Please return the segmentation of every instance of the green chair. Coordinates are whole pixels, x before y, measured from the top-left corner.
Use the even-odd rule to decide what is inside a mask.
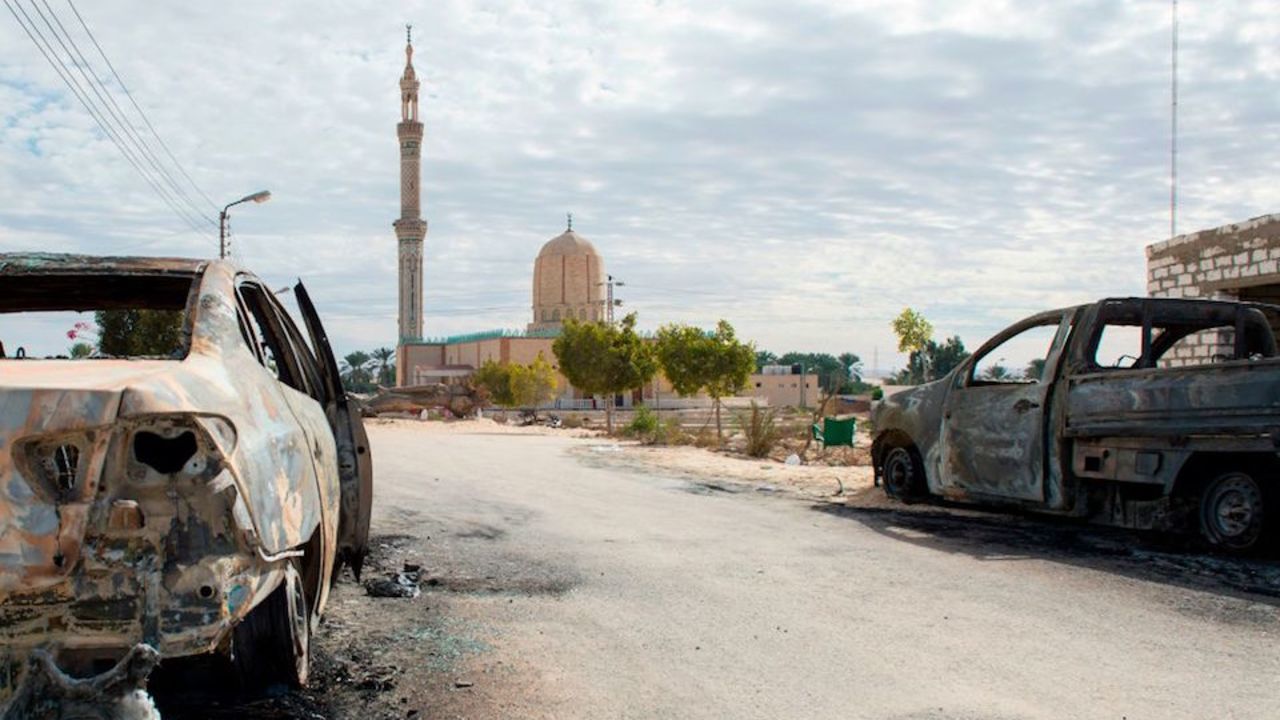
[[[851,414],[846,416],[824,417],[821,426],[816,423],[811,426],[812,438],[826,447],[839,446],[847,446],[851,447],[855,446],[856,420]]]

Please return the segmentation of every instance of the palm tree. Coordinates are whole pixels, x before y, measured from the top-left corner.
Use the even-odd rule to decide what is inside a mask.
[[[375,382],[380,385],[395,385],[395,376],[393,360],[395,356],[395,350],[387,347],[382,347],[374,350],[371,353],[373,360],[376,364],[376,371]]]
[[[371,360],[371,356],[367,353],[362,351],[354,351],[343,358],[341,370],[342,378],[347,389],[359,392],[370,389],[369,371],[367,367]]]

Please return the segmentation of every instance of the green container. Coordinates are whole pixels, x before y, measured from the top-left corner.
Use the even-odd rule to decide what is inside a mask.
[[[842,416],[840,417],[824,417],[821,427],[816,423],[812,427],[813,438],[828,447],[835,446],[848,446],[853,447],[855,443],[856,419],[852,416]]]

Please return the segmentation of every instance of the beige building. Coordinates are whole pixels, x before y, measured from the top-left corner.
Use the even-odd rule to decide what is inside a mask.
[[[604,319],[604,279],[602,259],[592,244],[572,229],[572,216],[564,233],[550,240],[541,248],[534,265],[532,296],[533,318],[527,329],[532,332],[559,328],[563,320],[572,318],[581,321],[596,321]]]
[[[821,400],[821,390],[818,384],[818,377],[811,373],[793,372],[791,366],[774,365],[762,367],[762,372],[751,375],[746,388],[743,394],[759,400],[772,407],[812,407]]]

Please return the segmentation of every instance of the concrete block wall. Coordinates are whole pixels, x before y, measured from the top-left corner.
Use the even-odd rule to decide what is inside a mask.
[[[1267,285],[1280,285],[1280,214],[1270,214],[1239,223],[1179,236],[1147,246],[1147,292],[1152,297],[1222,299],[1238,299],[1243,288]],[[1166,355],[1164,365],[1171,366],[1208,363],[1217,355],[1228,355],[1232,352],[1234,333],[1229,330],[1200,332],[1183,340]]]

